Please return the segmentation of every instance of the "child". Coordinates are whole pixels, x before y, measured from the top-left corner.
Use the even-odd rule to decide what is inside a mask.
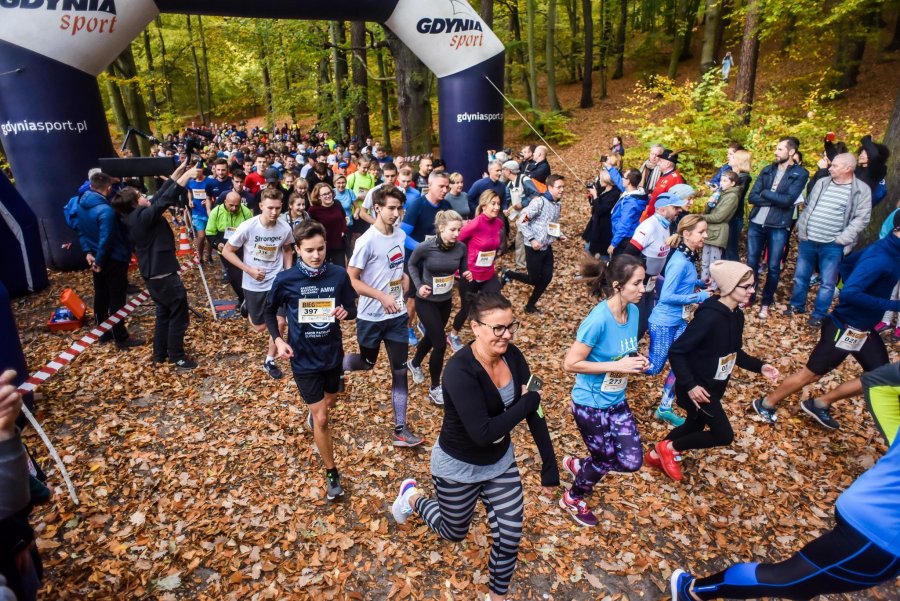
[[[705,282],[709,281],[709,266],[721,258],[728,244],[729,234],[729,223],[736,212],[740,201],[740,189],[738,185],[738,175],[733,171],[729,169],[721,174],[719,187],[716,191],[717,197],[716,201],[711,203],[704,212],[704,216],[708,225],[708,237],[703,246],[702,257],[701,279]]]

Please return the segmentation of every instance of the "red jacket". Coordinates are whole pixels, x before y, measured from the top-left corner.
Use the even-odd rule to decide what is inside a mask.
[[[650,196],[647,208],[641,218],[642,221],[655,214],[655,202],[659,195],[667,191],[672,187],[676,185],[685,183],[684,179],[675,169],[670,172],[660,176]]]

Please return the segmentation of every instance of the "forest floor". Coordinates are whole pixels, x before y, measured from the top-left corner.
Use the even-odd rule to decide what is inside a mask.
[[[430,492],[429,450],[439,431],[442,410],[428,402],[425,384],[410,388],[410,423],[430,443],[413,450],[390,447],[389,372],[382,357],[373,373],[350,375],[333,417],[337,456],[348,498],[337,504],[324,500],[323,471],[305,424],[306,410],[290,377],[275,382],[261,370],[264,342],[239,319],[192,319],[187,347],[201,366],[190,374],[151,364],[148,345],[125,353],[98,344],[41,387],[38,416],[59,450],[78,489],[81,505],[73,506],[39,439],[30,431],[25,439],[49,472],[56,498],[33,515],[46,571],[43,599],[482,599],[486,588],[490,534],[481,508],[464,543],[441,542],[416,516],[398,528],[388,510],[401,479],[414,476]],[[819,429],[797,411],[796,397],[783,405],[778,425],[766,425],[747,409],[749,401],[770,388],[758,375],[737,370],[724,400],[738,437],[731,447],[685,456],[685,480],[676,484],[654,470],[608,475],[589,500],[602,521],[596,529],[579,529],[540,488],[537,450],[523,427],[513,436],[527,500],[523,539],[511,599],[661,599],[668,596],[667,576],[680,565],[705,575],[736,561],[778,561],[832,526],[834,498],[886,450],[860,399],[840,403],[835,413],[843,428],[832,434]],[[588,203],[572,181],[561,223],[570,240],[559,247],[554,281],[542,301],[543,316],[517,315],[524,324],[515,340],[545,383],[544,404],[558,457],[585,452],[568,410],[572,377],[562,371],[562,358],[593,301],[575,278]],[[765,323],[748,310],[744,349],[789,373],[802,366],[817,337],[802,321],[780,316],[793,280],[790,266],[782,278],[776,308]],[[72,287],[90,302],[90,276],[85,273],[52,273],[48,290],[14,302],[27,362],[33,370],[49,361],[83,333],[49,333],[44,324],[63,288]],[[588,110],[573,110],[579,142],[559,153],[584,179],[591,175],[617,126],[620,104],[609,99]],[[842,101],[851,115],[862,105],[876,131],[883,131],[896,92],[873,84],[900,80],[897,57],[864,67],[861,84]],[[632,378],[627,394],[645,444],[661,440],[668,428],[651,417],[665,376]],[[804,399],[858,374],[858,366],[850,361],[802,394]],[[153,307],[144,305],[128,320],[132,334],[152,336]],[[196,269],[184,276],[194,308],[209,311]],[[216,265],[205,270],[216,300],[233,298]],[[854,598],[900,599],[894,582]],[[610,99],[623,98],[635,80],[610,81]],[[515,282],[504,290],[518,307],[524,303],[528,290]],[[575,106],[581,89],[575,85],[559,89],[563,105]],[[346,351],[356,350],[353,324],[345,325]]]

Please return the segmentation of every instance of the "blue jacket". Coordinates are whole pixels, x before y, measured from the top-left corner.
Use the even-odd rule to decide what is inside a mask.
[[[847,325],[862,331],[870,330],[879,322],[886,311],[900,311],[900,300],[890,300],[893,289],[900,277],[900,239],[892,234],[872,244],[860,253],[849,276],[845,281],[840,294],[840,302],[832,312],[832,317],[840,328]]]
[[[79,242],[83,252],[93,254],[98,265],[102,268],[106,262],[110,260],[128,263],[131,258],[131,248],[125,230],[114,210],[102,195],[92,190],[88,190],[80,199],[78,211],[78,228]]]
[[[731,170],[730,166],[727,162],[723,165],[722,165],[710,181],[709,183],[718,187],[720,186],[721,177],[723,173],[727,170]]]
[[[793,165],[788,168],[775,191],[771,190],[778,168],[777,163],[771,163],[762,170],[757,178],[749,195],[749,201],[754,207],[749,215],[752,222],[763,206],[769,208],[764,225],[768,227],[781,228],[790,228],[794,209],[794,203],[804,191],[809,175],[808,171],[799,165]]]
[[[675,326],[684,322],[683,315],[683,307],[690,304],[699,303],[709,298],[709,293],[703,290],[695,293],[695,288],[704,286],[703,282],[699,280],[696,268],[683,252],[675,250],[670,256],[664,271],[664,280],[658,304],[654,308],[649,318],[649,322],[655,325]]]
[[[507,200],[506,187],[504,183],[498,179],[495,183],[488,176],[475,181],[468,192],[468,200],[470,208],[470,214],[474,215],[477,207],[480,195],[487,189],[491,189],[497,194],[501,201],[501,209],[505,210],[507,207]]]
[[[615,247],[624,240],[630,239],[640,222],[640,217],[646,208],[648,201],[648,197],[642,188],[638,188],[634,193],[622,193],[611,214],[612,226],[612,238],[611,245]]]

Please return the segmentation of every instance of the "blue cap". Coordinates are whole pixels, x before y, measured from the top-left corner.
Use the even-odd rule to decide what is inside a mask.
[[[339,168],[346,168],[348,167],[348,163],[341,161],[338,165]]]
[[[666,192],[659,195],[656,200],[655,209],[659,209],[668,206],[685,207],[687,203],[687,199],[681,197],[676,194]]]

